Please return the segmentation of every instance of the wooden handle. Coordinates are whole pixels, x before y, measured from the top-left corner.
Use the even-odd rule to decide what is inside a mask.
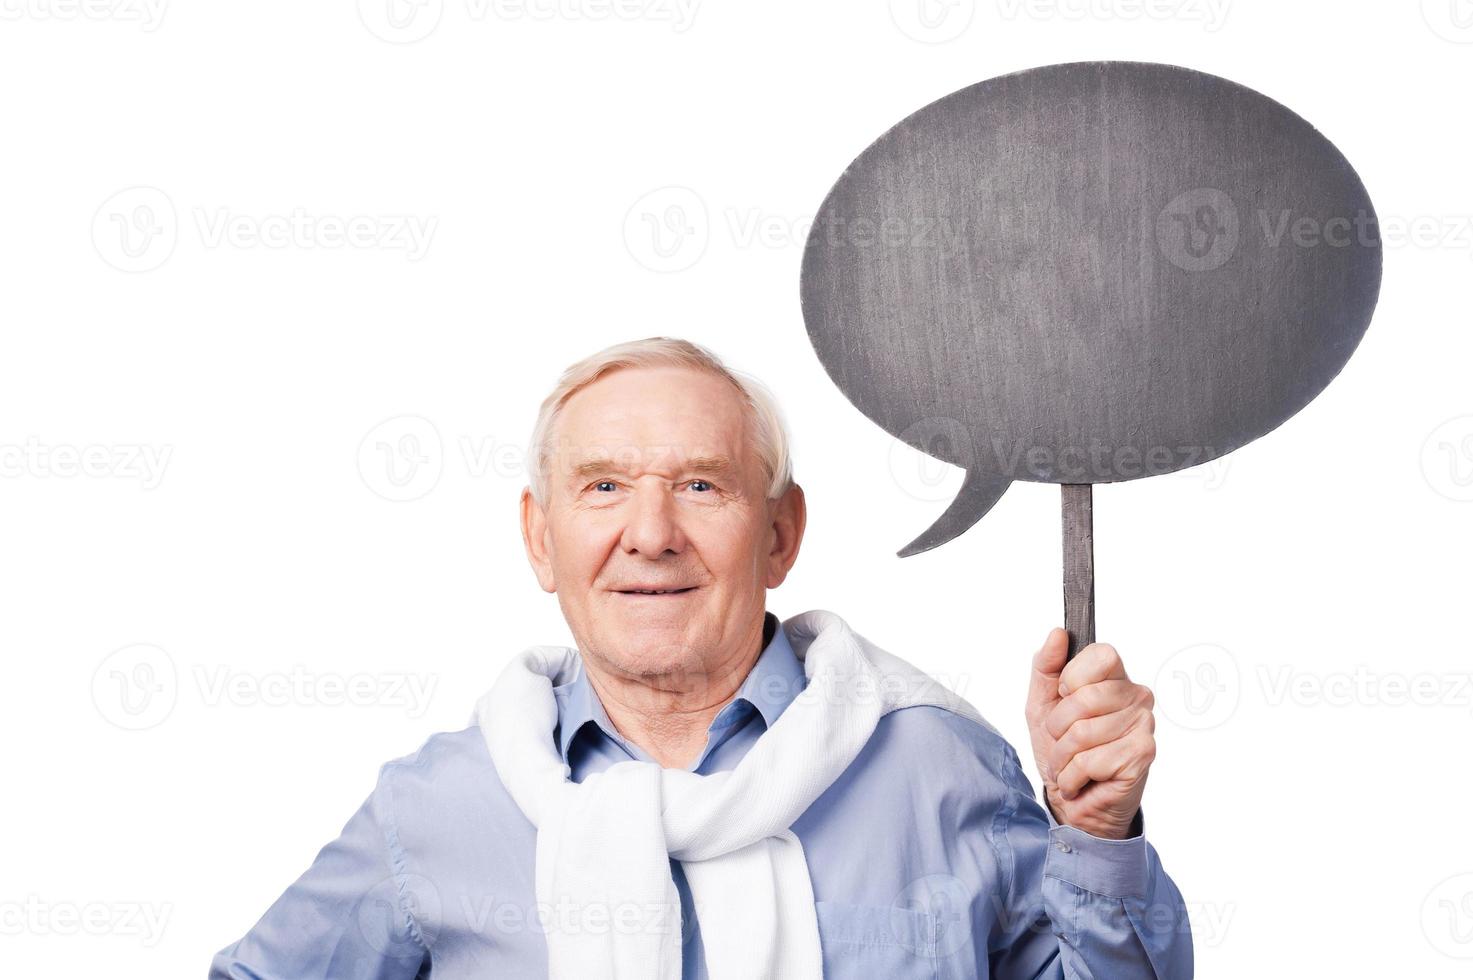
[[[1065,618],[1065,627],[1069,635],[1068,659],[1072,659],[1081,648],[1095,641],[1093,529],[1092,512],[1092,484],[1062,484],[1063,587]]]

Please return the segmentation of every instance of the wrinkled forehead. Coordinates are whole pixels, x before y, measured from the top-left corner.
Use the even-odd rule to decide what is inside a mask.
[[[742,480],[753,479],[760,463],[740,393],[725,379],[702,372],[676,369],[629,369],[609,374],[573,395],[563,406],[548,447],[551,472],[570,478],[608,470],[624,473],[654,472],[666,475],[697,475]]]

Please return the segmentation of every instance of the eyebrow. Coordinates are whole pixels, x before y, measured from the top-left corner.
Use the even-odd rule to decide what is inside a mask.
[[[735,473],[731,458],[723,455],[695,456],[685,461],[679,470],[705,475],[727,477]],[[611,472],[626,472],[626,467],[607,456],[599,455],[587,459],[575,465],[571,473],[570,480],[576,481]]]

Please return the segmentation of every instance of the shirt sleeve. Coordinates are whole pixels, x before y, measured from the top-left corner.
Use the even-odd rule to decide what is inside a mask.
[[[1008,890],[1007,915],[998,915],[988,947],[992,975],[1000,980],[1192,980],[1193,948],[1189,917],[1180,892],[1164,870],[1155,849],[1144,838],[1144,814],[1139,812],[1132,828],[1137,835],[1121,840],[1103,839],[1058,823],[1048,809],[1037,801],[1014,751],[1007,747],[1010,780],[1017,791],[1017,804],[998,832],[1007,839],[994,843],[1012,856],[1013,879]]]
[[[391,766],[382,768],[376,788],[333,841],[322,848],[309,868],[282,894],[243,938],[214,956],[209,976],[213,980],[408,980],[428,974],[429,957],[415,907],[414,893],[407,885],[393,827],[388,780]]]

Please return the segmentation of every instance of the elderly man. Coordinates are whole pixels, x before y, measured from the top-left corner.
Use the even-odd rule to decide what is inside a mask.
[[[521,521],[527,556],[543,590],[555,593],[578,647],[530,647],[505,667],[464,731],[435,735],[414,755],[385,764],[365,805],[244,938],[215,956],[211,976],[265,980],[320,978],[651,977],[916,978],[1190,978],[1192,942],[1183,900],[1144,837],[1140,802],[1154,751],[1151,692],[1129,680],[1114,649],[1095,643],[1066,664],[1066,634],[1054,628],[1035,656],[1025,712],[1048,807],[1038,805],[1014,749],[963,700],[822,610],[780,620],[766,609],[766,591],[780,586],[797,558],[807,516],[803,492],[793,481],[782,417],[764,387],[687,341],[656,338],[614,346],[570,367],[543,404],[534,432],[532,485],[521,494]]]

